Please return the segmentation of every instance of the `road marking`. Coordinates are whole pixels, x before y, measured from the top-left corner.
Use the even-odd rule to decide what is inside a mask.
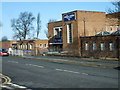
[[[17,63],[19,62],[13,61],[7,61],[13,63]]]
[[[8,89],[13,89],[13,88],[5,85],[4,86],[0,86],[0,87]]]
[[[74,71],[68,70],[59,69],[55,69],[55,70],[60,71],[73,73],[79,74],[88,75],[87,73],[82,73]]]
[[[2,85],[4,85],[11,82],[11,79],[9,77],[2,74],[0,74],[0,78],[1,80],[4,79],[5,81],[0,83],[0,87]]]
[[[83,73],[81,74],[88,75],[87,73]]]
[[[43,68],[45,67],[43,66],[31,64],[27,64],[26,65],[38,67]]]
[[[64,71],[61,69],[54,69],[58,71]]]
[[[28,87],[17,85],[18,84],[8,83],[5,85],[9,85],[15,88],[22,88],[23,89]]]
[[[63,70],[66,72],[76,73],[80,73],[79,72],[71,71],[67,70]]]
[[[73,73],[75,73],[79,74],[79,72],[72,71],[68,70],[56,69],[54,70],[61,71]]]

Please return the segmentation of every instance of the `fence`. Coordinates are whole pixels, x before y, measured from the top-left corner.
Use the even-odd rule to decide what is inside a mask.
[[[17,56],[30,55],[34,55],[34,50],[13,50],[8,53],[13,56]]]

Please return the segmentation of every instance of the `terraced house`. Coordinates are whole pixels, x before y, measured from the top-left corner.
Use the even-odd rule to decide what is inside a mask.
[[[48,28],[49,28],[48,32],[49,38],[49,50],[52,51],[66,52],[68,56],[69,55],[80,56],[99,57],[111,57],[115,58],[119,57],[118,53],[120,52],[120,47],[119,43],[120,37],[115,35],[116,36],[111,35],[107,36],[105,35],[103,40],[103,36],[96,36],[99,35],[101,33],[106,32],[110,34],[114,32],[116,32],[117,33],[120,29],[120,23],[118,19],[118,18],[112,16],[114,15],[110,14],[106,14],[105,12],[87,11],[81,11],[77,10],[72,12],[64,13],[62,15],[62,20],[60,21],[49,23],[48,24]],[[111,51],[111,47],[112,49],[114,46],[114,50]],[[106,55],[106,53],[110,54],[111,55]],[[98,54],[95,55],[96,51]],[[106,42],[107,40],[111,40],[107,42]],[[102,51],[101,48],[104,48]],[[110,51],[111,53],[111,54],[109,53]],[[89,36],[89,40],[88,38]],[[97,50],[94,50],[95,49]]]

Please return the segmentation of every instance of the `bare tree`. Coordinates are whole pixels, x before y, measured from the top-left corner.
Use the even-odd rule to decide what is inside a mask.
[[[38,13],[37,20],[37,39],[40,33],[41,28],[41,24],[40,13]]]
[[[14,34],[13,38],[15,38],[21,40],[25,40],[27,35],[29,35],[31,30],[33,30],[34,29],[33,24],[32,24],[35,19],[35,18],[30,11],[29,13],[27,12],[21,12],[18,19],[12,19],[11,22],[12,23],[11,26],[14,32]]]
[[[7,36],[3,36],[2,39],[2,41],[8,41],[8,40]]]
[[[56,19],[49,19],[48,23],[56,22]]]
[[[110,7],[107,11],[110,15],[111,14],[116,18],[120,19],[120,0],[116,0],[118,1],[111,2],[114,6],[115,7],[111,9]],[[115,14],[112,14],[113,13]]]
[[[47,38],[48,38],[48,30],[44,30],[44,32]]]
[[[46,29],[47,27],[46,31],[45,29],[44,32],[47,38],[48,38],[48,27],[48,23],[56,22],[56,19],[49,19],[47,24],[46,25]]]

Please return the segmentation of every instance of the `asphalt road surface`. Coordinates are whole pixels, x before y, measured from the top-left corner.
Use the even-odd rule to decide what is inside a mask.
[[[30,88],[68,88],[118,88],[118,70],[109,68],[105,68],[93,67],[79,65],[69,64],[59,63],[43,61],[31,59],[17,58],[11,57],[7,56],[9,57],[3,57],[2,60],[2,74],[9,76],[11,78],[12,82],[13,83],[24,86]]]

